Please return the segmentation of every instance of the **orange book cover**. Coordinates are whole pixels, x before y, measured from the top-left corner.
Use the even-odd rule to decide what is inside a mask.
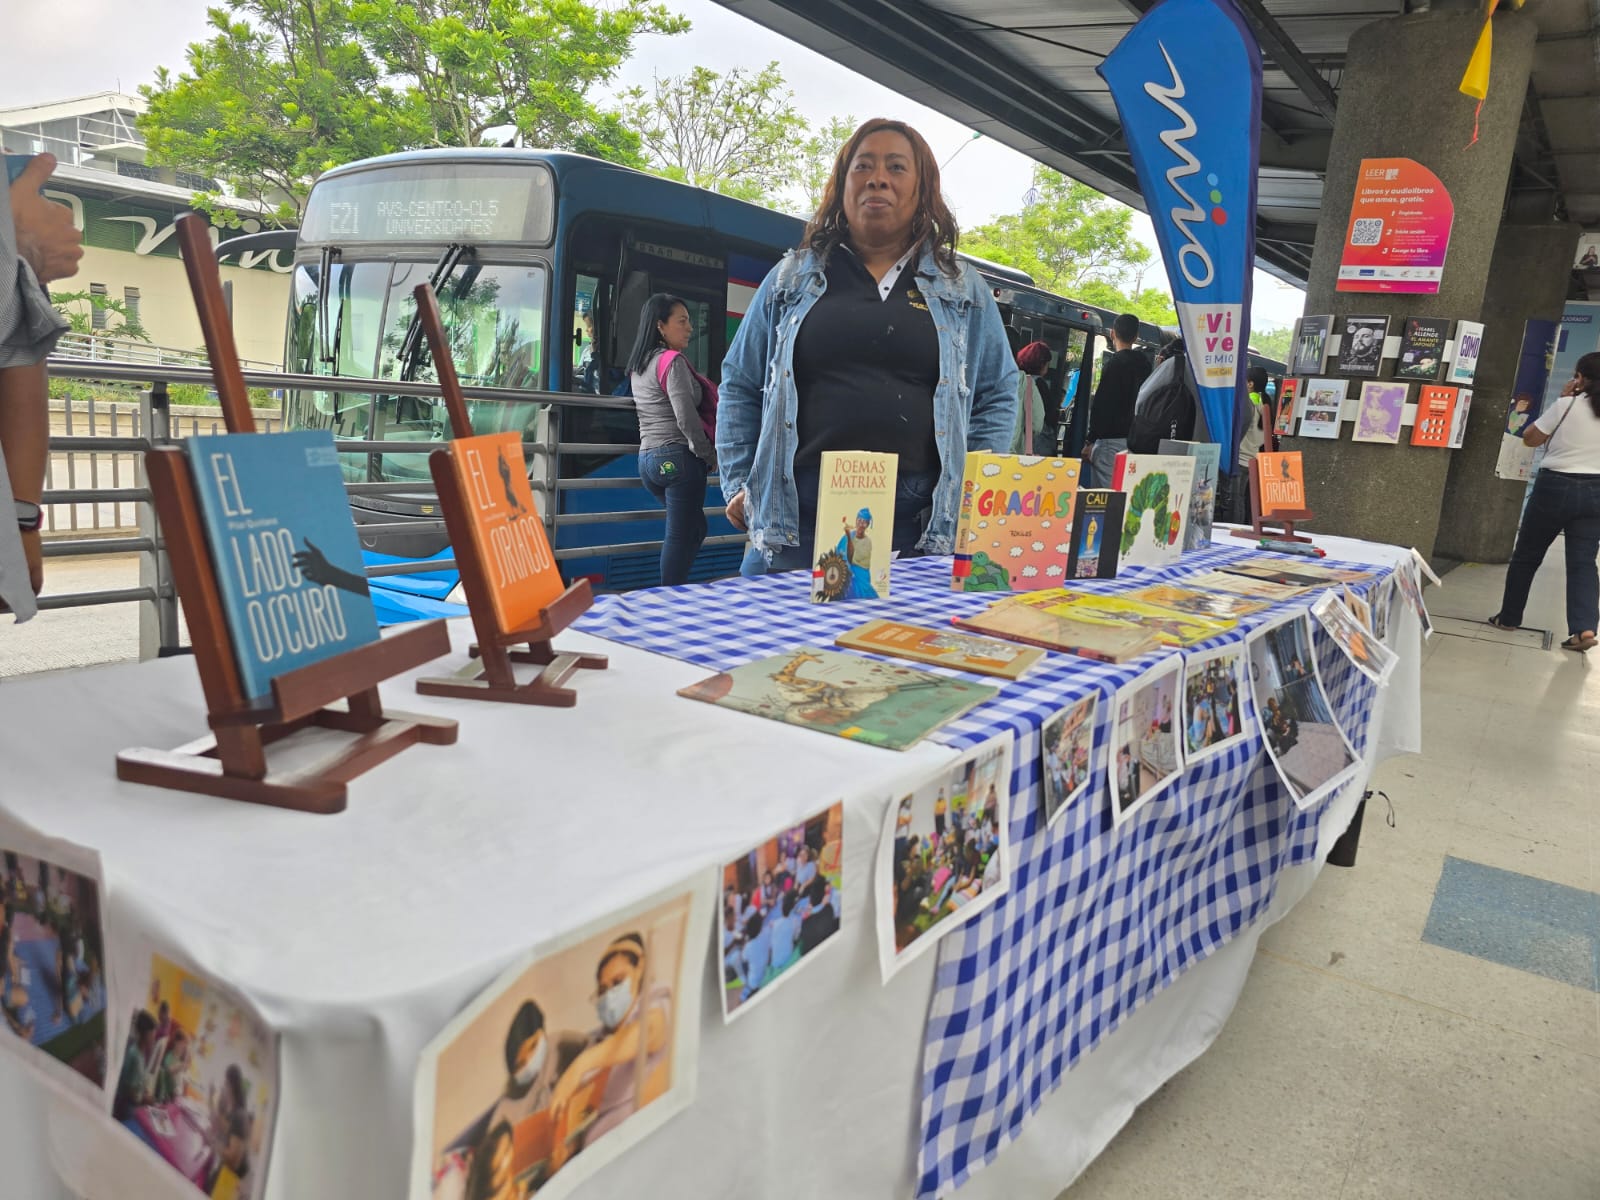
[[[1302,511],[1306,509],[1306,495],[1301,452],[1260,452],[1257,457],[1261,497],[1261,518],[1269,518],[1276,514]]]
[[[447,445],[466,507],[466,514],[500,630],[510,632],[534,623],[544,609],[566,589],[553,558],[545,530],[530,487],[519,433],[500,433],[455,440]]]
[[[1420,389],[1411,439],[1411,445],[1445,448],[1450,446],[1455,410],[1458,400],[1458,388],[1434,385],[1423,385]]]

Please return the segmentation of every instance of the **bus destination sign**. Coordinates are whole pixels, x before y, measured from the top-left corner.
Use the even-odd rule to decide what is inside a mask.
[[[400,166],[366,171],[320,181],[310,196],[299,236],[302,243],[394,242],[539,243],[548,241],[553,223],[551,186],[546,171],[497,165],[467,168],[455,163],[447,172],[435,167]]]

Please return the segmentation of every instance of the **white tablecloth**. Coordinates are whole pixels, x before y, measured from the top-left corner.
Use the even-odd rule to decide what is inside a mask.
[[[703,670],[574,633],[561,642],[611,653],[610,671],[580,674],[576,710],[552,710],[419,698],[406,678],[384,686],[388,704],[460,718],[457,747],[414,747],[355,782],[346,814],[318,818],[118,783],[113,754],[127,745],[178,745],[204,729],[197,679],[186,658],[73,673],[0,687],[0,806],[48,833],[99,848],[107,876],[108,938],[127,920],[251,997],[284,1036],[280,1113],[266,1200],[393,1200],[404,1195],[411,1137],[411,1083],[419,1051],[468,1000],[526,948],[743,849],[842,795],[846,803],[843,943],[730,1028],[707,1008],[695,1105],[584,1188],[580,1195],[829,1197],[909,1195],[917,1139],[920,1054],[934,959],[928,955],[882,986],[870,920],[870,869],[884,809],[897,784],[955,755],[931,742],[899,755],[673,698]],[[1078,1065],[1011,1146],[961,1195],[1051,1198],[1093,1158],[1142,1099],[1211,1043],[1241,988],[1263,921],[1143,1006]],[[49,1142],[68,1185],[91,1200],[185,1196],[184,1187],[116,1125],[52,1098]],[[0,1135],[0,1161],[17,1196],[54,1199],[41,1158],[44,1094],[0,1054]],[[1399,605],[1391,638],[1403,660],[1382,701],[1371,757],[1419,748],[1419,629]],[[1319,538],[1334,558],[1391,563],[1393,549]],[[1314,869],[1288,873],[1272,910],[1278,916],[1311,885]],[[1346,823],[1336,812],[1323,825],[1328,843]]]

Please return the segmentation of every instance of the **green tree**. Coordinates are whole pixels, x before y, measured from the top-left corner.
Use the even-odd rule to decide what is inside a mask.
[[[480,145],[488,128],[513,125],[522,142],[637,162],[638,139],[590,96],[594,88],[612,78],[640,33],[680,33],[688,23],[647,0],[588,3],[578,0],[226,0],[226,6],[209,10],[210,38],[190,45],[184,71],[159,70],[155,84],[141,89],[150,111],[140,120],[152,163],[200,172],[226,182],[235,194],[273,207],[282,220],[297,222],[312,181],[331,166],[372,155],[419,147]],[[223,217],[212,197],[206,206],[214,218]]]
[[[104,336],[149,343],[151,339],[137,317],[130,313],[124,301],[103,294],[86,291],[52,293],[51,299],[55,308],[69,323],[72,332],[81,334],[98,333]],[[101,328],[95,329],[94,315],[97,311],[105,314]]]
[[[1145,277],[1156,261],[1151,250],[1136,239],[1132,231],[1133,211],[1090,187],[1043,166],[1035,166],[1028,202],[1020,213],[1004,215],[965,233],[960,241],[963,252],[1028,271],[1042,288],[1108,309],[1131,312],[1152,323],[1172,325],[1178,318],[1167,293],[1144,285]]]
[[[777,62],[771,62],[755,73],[737,67],[723,74],[698,66],[685,75],[654,79],[651,89],[634,87],[623,93],[623,121],[639,134],[648,166],[667,177],[735,197],[770,205],[793,183],[800,162],[807,121],[797,110]]]
[[[809,218],[819,207],[839,151],[853,134],[860,123],[853,115],[833,118],[812,132],[801,146],[799,168],[797,176],[799,194],[796,207],[804,208],[798,214]]]
[[[1292,336],[1292,329],[1288,327],[1282,328],[1250,329],[1250,345],[1263,356],[1282,362],[1288,361]]]

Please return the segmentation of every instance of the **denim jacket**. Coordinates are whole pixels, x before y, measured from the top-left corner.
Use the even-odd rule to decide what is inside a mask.
[[[752,545],[771,556],[774,547],[800,545],[799,501],[792,471],[797,449],[797,392],[793,377],[794,344],[799,327],[827,285],[822,263],[812,250],[788,252],[761,283],[723,363],[716,444],[723,495],[728,499],[747,491],[746,518]],[[939,271],[932,250],[924,247],[914,271],[934,317],[940,350],[940,376],[933,398],[935,438],[942,469],[933,495],[932,518],[918,549],[935,554],[952,553],[966,452],[979,450],[1004,451],[1010,446],[1016,417],[1018,372],[991,291],[971,265],[962,261],[959,280]]]

